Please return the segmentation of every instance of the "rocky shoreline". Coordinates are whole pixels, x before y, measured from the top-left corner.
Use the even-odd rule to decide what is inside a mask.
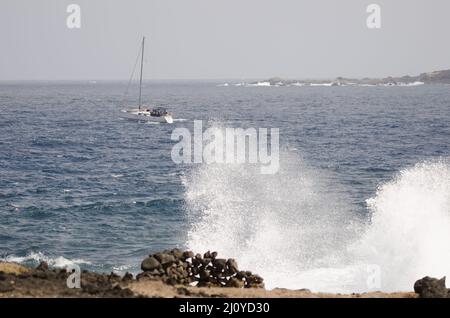
[[[381,292],[376,292],[357,294],[339,294],[313,293],[307,289],[295,290],[281,289],[265,290],[263,278],[249,271],[239,270],[236,260],[219,258],[217,252],[207,252],[202,255],[175,249],[149,255],[141,263],[142,272],[135,276],[127,272],[123,277],[113,273],[105,274],[86,271],[81,271],[79,288],[69,288],[67,282],[74,274],[63,268],[50,268],[45,262],[41,262],[35,269],[15,263],[0,262],[0,298],[31,297],[43,297],[48,298],[63,297],[100,298],[104,297],[113,298],[157,297],[174,298],[196,297],[253,298],[268,297],[309,298],[449,298],[450,293],[445,284],[445,278],[439,279],[426,277],[417,281],[414,285],[414,292],[385,293]]]

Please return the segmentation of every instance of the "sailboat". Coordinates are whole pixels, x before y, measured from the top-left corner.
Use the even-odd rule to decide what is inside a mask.
[[[159,107],[151,108],[142,104],[142,81],[144,61],[145,36],[143,37],[141,46],[141,50],[140,54],[141,56],[140,71],[139,90],[139,95],[138,108],[132,109],[126,109],[122,110],[126,118],[133,119],[140,119],[148,121],[153,121],[172,124],[173,120],[172,113],[167,111],[164,107]]]

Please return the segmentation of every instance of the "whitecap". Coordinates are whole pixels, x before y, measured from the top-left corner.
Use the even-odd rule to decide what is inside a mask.
[[[49,266],[62,268],[71,265],[76,264],[78,265],[83,264],[90,265],[91,262],[81,259],[68,259],[62,256],[54,257],[54,258],[47,256],[41,252],[31,252],[25,256],[21,256],[9,255],[3,258],[0,258],[0,261],[8,262],[23,263],[33,262],[34,263],[38,263],[42,261],[46,262]]]

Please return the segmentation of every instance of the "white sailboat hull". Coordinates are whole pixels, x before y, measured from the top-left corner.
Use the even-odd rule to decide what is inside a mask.
[[[125,118],[135,120],[141,120],[154,122],[158,122],[171,124],[173,123],[173,119],[171,114],[167,114],[160,116],[156,116],[152,115],[150,111],[146,110],[133,109],[129,109],[127,110],[122,110],[122,116]]]

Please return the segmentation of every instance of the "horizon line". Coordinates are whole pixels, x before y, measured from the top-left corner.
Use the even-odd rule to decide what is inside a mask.
[[[386,75],[381,77],[365,76],[343,76],[341,75],[332,77],[295,77],[287,76],[289,77],[278,76],[254,77],[224,78],[220,77],[214,78],[144,78],[143,81],[232,81],[255,80],[267,80],[275,78],[279,78],[285,80],[331,80],[339,78],[356,79],[382,79],[392,77],[418,76],[422,74],[445,71],[450,71],[450,69],[440,69],[437,70],[422,72],[416,75],[404,74],[406,75]],[[81,78],[77,79],[43,79],[38,78],[34,79],[0,79],[0,83],[3,82],[127,82],[131,80],[128,78],[99,79],[93,78],[89,78],[85,79]],[[134,79],[130,82],[137,81],[137,79]]]

